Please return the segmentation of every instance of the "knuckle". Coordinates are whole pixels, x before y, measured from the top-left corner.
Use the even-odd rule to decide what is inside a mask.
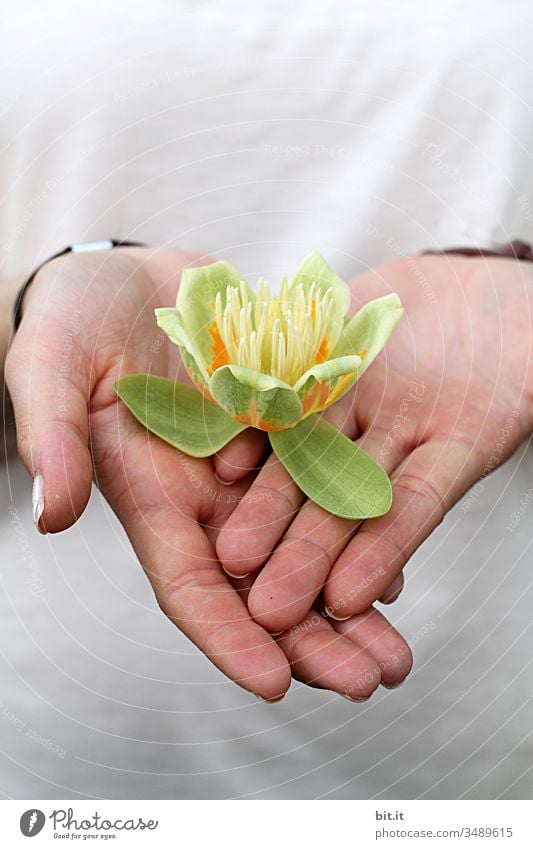
[[[255,483],[250,489],[243,499],[243,503],[251,503],[256,500],[263,500],[275,505],[275,508],[282,508],[284,512],[290,513],[294,513],[298,506],[298,498],[296,492],[296,487],[291,482],[282,488],[274,487],[267,484]]]
[[[310,539],[305,536],[290,535],[285,537],[280,546],[278,546],[277,552],[285,552],[288,550],[292,551],[308,562],[316,563],[323,560],[330,570],[333,564],[330,553],[319,541]]]
[[[427,477],[422,477],[404,471],[393,485],[397,489],[403,490],[411,499],[420,500],[425,508],[429,505],[431,509],[431,518],[437,517],[439,521],[443,518],[446,509],[446,501],[444,496],[439,490]]]

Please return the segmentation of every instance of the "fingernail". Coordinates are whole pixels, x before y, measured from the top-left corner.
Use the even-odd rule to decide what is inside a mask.
[[[351,618],[351,615],[344,616],[340,616],[332,611],[332,609],[326,607],[325,611],[328,617],[336,621],[345,621]]]
[[[275,637],[279,636],[284,633],[283,629],[282,631],[276,632],[269,632],[269,633],[271,637]]]
[[[269,699],[266,699],[261,696],[257,694],[254,694],[257,699],[261,701],[266,703],[273,704],[281,701],[285,697],[285,693],[277,697]]]
[[[236,479],[230,481],[220,478],[216,471],[215,471],[214,475],[215,475],[216,480],[221,484],[225,486],[229,486],[233,484],[234,484]]]
[[[407,679],[404,679],[398,683],[394,684],[387,684],[382,681],[381,684],[385,689],[392,690],[396,689],[404,684]]]
[[[45,534],[46,532],[41,521],[42,515],[44,511],[44,481],[40,472],[37,472],[34,477],[32,491],[32,505],[33,519],[37,528],[41,534]]]
[[[229,571],[226,567],[222,566],[223,569],[226,574],[231,577],[235,579],[243,579],[247,577],[250,573],[240,574],[235,574]]]
[[[350,701],[355,702],[365,702],[369,700],[371,696],[361,697],[355,697],[345,694],[340,694],[342,697]]]

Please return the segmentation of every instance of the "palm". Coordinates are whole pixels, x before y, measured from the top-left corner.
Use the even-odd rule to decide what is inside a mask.
[[[532,370],[529,353],[533,286],[530,268],[513,260],[486,260],[428,256],[388,264],[365,275],[353,282],[354,311],[361,303],[396,290],[407,312],[383,354],[348,394],[326,413],[350,438],[356,439],[393,477],[394,506],[388,515],[359,525],[327,514],[304,497],[272,456],[254,484],[272,493],[272,504],[260,523],[246,503],[234,511],[218,541],[217,549],[221,562],[234,562],[244,537],[253,541],[238,569],[250,571],[266,563],[250,594],[249,605],[257,621],[273,631],[289,627],[301,618],[325,584],[324,597],[333,616],[340,619],[361,611],[381,596],[390,600],[401,587],[401,570],[407,560],[456,500],[483,474],[510,455],[533,426],[531,414]]]

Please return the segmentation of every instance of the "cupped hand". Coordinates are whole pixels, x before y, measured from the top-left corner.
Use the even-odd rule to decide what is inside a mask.
[[[215,552],[219,531],[245,496],[249,505],[255,467],[266,450],[266,442],[259,432],[245,431],[212,459],[200,460],[187,457],[147,432],[118,401],[112,384],[125,374],[150,372],[186,382],[177,351],[156,328],[153,309],[173,302],[183,267],[210,261],[207,257],[180,252],[122,248],[111,252],[69,255],[53,261],[40,271],[26,296],[23,322],[13,341],[6,365],[6,379],[14,406],[20,455],[37,484],[36,518],[42,531],[55,532],[68,528],[82,514],[89,496],[93,476],[126,530],[166,615],[232,680],[264,699],[275,700],[286,692],[292,674],[311,685],[328,688],[357,700],[365,698],[381,683],[391,686],[403,679],[411,663],[409,647],[378,611],[369,610],[341,627],[328,622],[319,612],[306,610],[293,629],[276,640],[249,615],[245,601],[252,581],[236,581],[224,573]],[[255,508],[260,514],[267,498],[255,491]]]
[[[235,574],[259,572],[247,601],[254,619],[272,633],[290,628],[304,617],[322,589],[330,619],[342,620],[366,610],[375,600],[394,601],[403,587],[403,566],[449,510],[477,480],[508,458],[533,428],[533,361],[532,357],[533,265],[515,260],[424,255],[392,262],[352,280],[352,313],[371,298],[397,291],[406,313],[383,352],[351,391],[324,414],[358,443],[393,477],[393,507],[386,516],[358,523],[332,516],[305,498],[274,456],[270,456],[247,494],[229,518],[216,543],[221,563]],[[265,500],[261,512],[253,508],[254,500],[261,495]]]

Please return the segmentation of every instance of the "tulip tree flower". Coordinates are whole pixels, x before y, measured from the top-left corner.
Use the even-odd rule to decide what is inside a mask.
[[[403,312],[396,293],[370,301],[352,318],[348,319],[349,289],[317,252],[303,262],[289,283],[285,278],[277,295],[271,294],[268,283],[260,279],[256,295],[237,271],[224,261],[183,271],[176,307],[156,309],[157,323],[179,350],[195,388],[150,375],[130,375],[115,383],[115,391],[139,421],[152,432],[191,457],[206,457],[215,453],[248,426],[267,431],[275,454],[304,493],[319,505],[339,516],[353,519],[380,516],[390,509],[392,497],[390,482],[383,469],[362,450],[318,414],[343,396],[364,372],[384,346]]]

